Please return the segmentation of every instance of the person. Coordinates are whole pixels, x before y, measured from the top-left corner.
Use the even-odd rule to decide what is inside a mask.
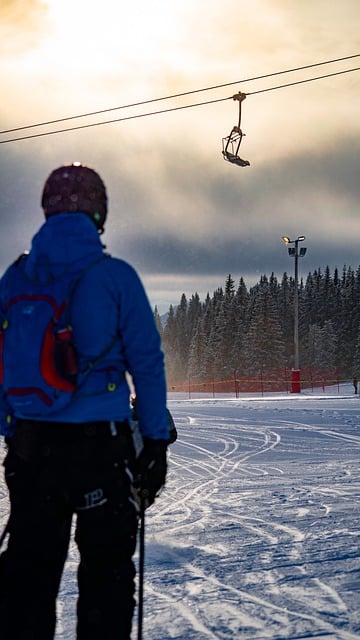
[[[167,413],[167,417],[169,432],[169,437],[168,444],[173,444],[177,439],[178,435],[176,426],[172,415],[168,407],[166,411]],[[133,423],[136,423],[135,428],[138,429],[139,425],[138,426],[139,420],[137,411],[136,400],[136,396],[132,395],[130,399],[130,403],[132,410],[132,419]]]
[[[137,495],[148,495],[148,504],[152,503],[165,482],[167,467],[166,453],[169,436],[166,406],[166,387],[163,355],[152,311],[140,279],[133,267],[123,260],[105,255],[100,238],[107,216],[107,194],[103,181],[93,169],[78,162],[55,169],[46,180],[41,201],[46,220],[33,238],[29,254],[11,265],[0,280],[0,311],[4,314],[13,293],[13,283],[20,268],[29,284],[41,291],[42,283],[56,282],[70,272],[79,277],[68,306],[80,375],[84,370],[81,386],[72,393],[68,403],[45,418],[41,411],[29,414],[29,399],[21,393],[12,398],[4,380],[1,392],[1,430],[7,445],[4,467],[11,505],[6,550],[0,555],[0,636],[2,640],[49,640],[54,637],[56,622],[56,600],[71,537],[72,518],[76,518],[75,539],[79,551],[77,617],[77,640],[126,640],[130,638],[135,601],[135,570],[134,561],[139,515]],[[127,373],[131,375],[135,390],[144,446],[136,460],[129,424],[131,417]]]
[[[358,392],[358,381],[357,376],[354,376],[353,380],[354,392],[356,395]]]

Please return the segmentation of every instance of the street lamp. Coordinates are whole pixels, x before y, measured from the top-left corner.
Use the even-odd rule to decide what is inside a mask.
[[[300,393],[300,379],[299,356],[299,316],[298,293],[298,258],[305,256],[307,249],[302,246],[299,251],[298,243],[305,240],[305,236],[298,236],[297,239],[293,240],[286,236],[282,236],[282,240],[287,244],[293,244],[295,247],[288,247],[288,252],[291,257],[294,257],[295,263],[295,278],[294,301],[294,367],[292,371],[292,378],[291,393]]]

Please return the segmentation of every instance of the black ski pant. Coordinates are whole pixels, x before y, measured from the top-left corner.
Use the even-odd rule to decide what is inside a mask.
[[[78,569],[77,640],[129,640],[134,607],[135,570],[132,558],[135,551],[138,521],[136,505],[132,497],[130,469],[134,461],[134,451],[129,426],[125,423],[116,423],[116,431],[108,422],[80,424],[38,423],[18,421],[14,437],[8,440],[8,451],[4,462],[5,476],[9,491],[11,508],[7,549],[0,555],[0,640],[53,640],[56,623],[56,601],[70,540],[73,517],[76,513],[75,537],[80,557]]]

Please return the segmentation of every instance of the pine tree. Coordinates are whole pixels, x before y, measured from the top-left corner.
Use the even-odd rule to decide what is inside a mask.
[[[194,332],[189,351],[189,359],[187,377],[194,381],[198,380],[202,381],[206,379],[207,375],[205,363],[205,354],[207,341],[202,322],[199,322],[199,324],[195,332]]]
[[[230,273],[226,279],[225,286],[225,296],[227,300],[229,300],[234,296],[235,292],[235,282],[232,278]]]
[[[239,367],[243,360],[243,346],[247,328],[247,323],[249,296],[244,280],[241,277],[238,288],[230,303],[229,322],[229,342],[227,346],[228,370],[229,375],[236,375]],[[230,333],[232,336],[232,344],[230,341]]]
[[[338,356],[339,368],[344,375],[352,369],[354,351],[358,334],[359,320],[359,311],[360,297],[356,278],[353,270],[349,267],[344,266],[343,273],[341,291],[341,318],[338,330],[338,339],[339,343]]]
[[[178,355],[176,349],[176,325],[174,309],[172,305],[170,305],[168,317],[163,333],[163,346],[165,354],[165,359],[167,379],[172,382],[180,380],[179,376]]]
[[[282,332],[284,343],[284,348],[285,364],[290,367],[292,363],[294,347],[294,281],[292,284],[286,273],[284,273],[282,279],[278,297],[278,302],[279,320]]]
[[[271,296],[271,289],[266,279],[264,277],[260,283],[260,287],[256,291],[256,295],[253,307],[251,320],[245,341],[245,349],[244,357],[245,373],[259,373],[264,370],[271,369],[276,369],[282,367],[284,362],[284,344],[277,310],[275,302]]]
[[[216,377],[216,373],[221,366],[219,359],[219,346],[221,342],[221,314],[224,296],[223,288],[220,288],[215,291],[209,307],[209,316],[211,316],[211,322],[208,327],[207,340],[205,355],[205,363],[206,373],[208,380],[212,380]]]
[[[185,379],[187,370],[189,354],[190,340],[187,323],[187,317],[188,305],[186,296],[183,293],[180,302],[180,303],[177,307],[175,314],[175,338],[174,340],[177,357],[177,375],[180,380]]]
[[[354,353],[352,365],[352,377],[356,377],[356,378],[360,379],[360,326],[359,329],[358,335],[356,340]]]
[[[163,333],[163,326],[158,310],[157,306],[155,306],[154,315],[155,323],[161,339],[162,341]]]
[[[313,324],[309,328],[306,347],[304,350],[304,364],[309,367],[313,367],[331,371],[336,368],[337,337],[332,323],[330,320],[326,320],[323,327]]]

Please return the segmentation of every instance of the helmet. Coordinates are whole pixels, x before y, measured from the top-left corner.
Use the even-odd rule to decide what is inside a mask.
[[[99,175],[92,169],[77,162],[62,166],[56,169],[50,174],[45,183],[42,195],[41,203],[46,219],[54,214],[68,212],[81,212],[87,214],[93,221],[100,232],[103,232],[107,213],[107,197],[105,185]]]

